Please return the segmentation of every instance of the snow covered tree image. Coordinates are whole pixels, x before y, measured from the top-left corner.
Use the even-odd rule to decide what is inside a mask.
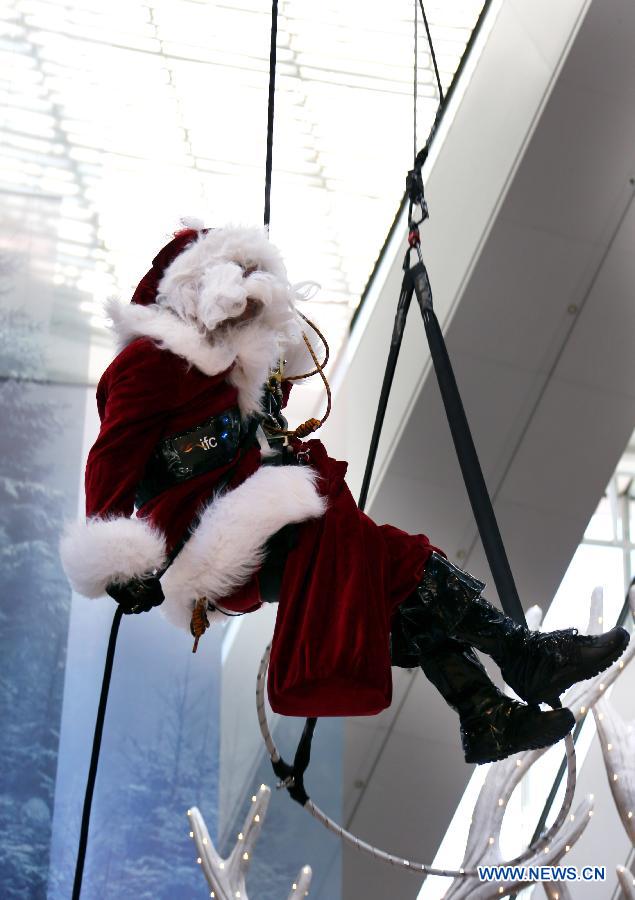
[[[70,597],[70,591],[60,567],[57,548],[63,515],[68,512],[69,500],[55,484],[42,449],[51,436],[60,434],[68,414],[60,405],[60,389],[43,384],[45,372],[38,328],[23,311],[0,307],[0,458],[0,703],[0,754],[4,763],[0,774],[0,869],[5,899],[46,896],[51,822]],[[10,274],[3,266],[5,283]]]
[[[116,842],[118,857],[107,876],[106,860],[94,867],[109,883],[100,896],[149,900],[170,900],[201,895],[200,874],[191,864],[191,845],[184,813],[193,793],[208,802],[215,812],[217,805],[217,770],[218,750],[216,718],[205,694],[197,688],[197,674],[192,664],[183,665],[172,681],[149,686],[147,701],[163,712],[150,741],[132,735],[122,741],[117,767],[123,766],[126,776],[119,789],[114,778],[107,802],[100,819],[112,823],[117,835],[105,835],[94,844],[98,857],[110,853],[110,845]]]

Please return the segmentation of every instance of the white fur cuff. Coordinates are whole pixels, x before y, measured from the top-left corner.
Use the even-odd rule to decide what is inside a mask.
[[[216,498],[204,511],[194,533],[161,580],[166,599],[161,608],[165,616],[175,625],[188,629],[192,610],[197,599],[203,597],[219,603],[247,581],[262,564],[266,541],[285,525],[319,517],[324,513],[326,504],[315,488],[316,472],[307,467],[262,467],[237,488]]]
[[[60,543],[60,555],[64,570],[73,589],[84,596],[94,598],[104,595],[107,584],[124,583],[130,579],[146,576],[165,565],[166,559],[165,539],[161,533],[143,520],[136,518],[118,517],[107,519],[94,518],[84,522],[76,522],[68,525]]]

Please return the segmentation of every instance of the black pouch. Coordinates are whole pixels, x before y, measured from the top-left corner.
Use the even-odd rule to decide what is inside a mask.
[[[135,504],[138,508],[168,488],[191,478],[227,464],[236,456],[241,442],[241,417],[237,407],[232,407],[193,428],[164,438],[156,447],[148,462],[141,481],[137,488]]]

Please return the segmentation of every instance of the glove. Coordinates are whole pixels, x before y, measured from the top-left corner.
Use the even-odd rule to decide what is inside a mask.
[[[153,607],[160,605],[165,599],[158,575],[141,579],[133,579],[123,584],[114,583],[107,586],[105,591],[122,607],[124,614],[136,614],[149,611]]]

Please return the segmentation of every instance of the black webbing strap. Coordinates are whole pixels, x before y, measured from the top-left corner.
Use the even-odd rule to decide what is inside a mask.
[[[433,363],[460,467],[478,529],[488,562],[504,611],[518,623],[526,625],[526,620],[484,478],[441,329],[433,308],[431,287],[425,265],[420,261],[407,274],[412,282],[422,314]]]
[[[318,718],[307,718],[295,755],[293,765],[287,764],[281,756],[277,761],[272,761],[272,767],[275,773],[280,779],[279,787],[285,787],[291,797],[303,807],[310,798],[304,787],[304,774],[310,762],[311,744],[316,724]]]

